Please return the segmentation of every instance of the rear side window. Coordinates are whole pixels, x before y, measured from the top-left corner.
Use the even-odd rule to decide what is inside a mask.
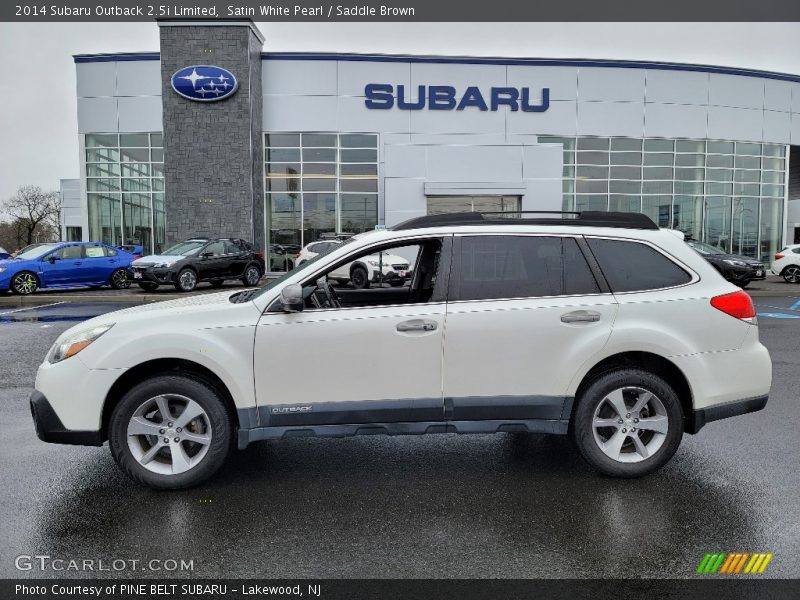
[[[631,241],[586,238],[613,292],[624,292],[654,290],[685,284],[692,280],[690,274],[655,249],[645,244]]]
[[[99,246],[85,246],[85,252],[86,258],[96,258],[105,256],[105,252],[103,247]]]
[[[600,289],[576,241],[571,238],[532,236],[473,236],[461,238],[461,248],[456,268],[451,299],[456,300],[477,300],[550,296],[599,293]]]

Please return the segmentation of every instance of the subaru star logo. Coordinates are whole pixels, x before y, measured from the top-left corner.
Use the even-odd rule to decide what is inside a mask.
[[[194,101],[207,102],[222,100],[232,95],[238,87],[238,83],[234,75],[229,71],[220,67],[205,65],[195,65],[180,69],[172,75],[171,84],[175,92],[183,97]]]

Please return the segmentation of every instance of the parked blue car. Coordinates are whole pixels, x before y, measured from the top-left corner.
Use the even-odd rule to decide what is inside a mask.
[[[10,291],[22,295],[32,294],[40,288],[75,287],[98,287],[108,285],[115,289],[124,289],[130,286],[128,274],[130,265],[135,255],[99,242],[61,242],[59,243],[41,244],[26,249],[14,258],[0,261],[0,291]]]

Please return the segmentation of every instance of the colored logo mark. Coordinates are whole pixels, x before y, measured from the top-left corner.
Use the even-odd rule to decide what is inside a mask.
[[[773,557],[773,553],[724,553],[707,553],[697,568],[695,573],[702,574],[763,574],[767,566]]]

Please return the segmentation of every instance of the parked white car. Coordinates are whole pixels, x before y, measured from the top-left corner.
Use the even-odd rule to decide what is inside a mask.
[[[402,286],[410,277],[410,265],[409,260],[400,256],[379,252],[341,266],[328,275],[329,279],[341,285],[349,282],[357,289],[369,288],[371,284],[379,284],[386,283],[394,287]],[[300,265],[305,262],[340,245],[344,242],[334,240],[314,242],[304,247],[297,256],[296,265]]]
[[[235,446],[243,448],[253,441],[310,435],[338,437],[366,434],[533,432],[571,435],[584,458],[603,474],[633,478],[657,471],[675,454],[684,433],[697,433],[706,423],[764,409],[771,384],[771,359],[760,341],[752,300],[676,236],[660,229],[644,215],[584,212],[574,218],[497,219],[475,213],[416,218],[391,229],[362,234],[259,289],[223,292],[125,309],[86,321],[60,334],[39,369],[30,407],[39,437],[46,442],[101,445],[107,440],[116,463],[135,481],[154,488],[173,489],[197,485],[217,471]],[[343,266],[379,253],[416,256],[409,287],[333,288],[329,277]],[[392,365],[390,371],[363,365]]]
[[[800,244],[786,246],[775,255],[771,265],[771,269],[772,273],[783,277],[786,282],[791,283],[800,283]]]

